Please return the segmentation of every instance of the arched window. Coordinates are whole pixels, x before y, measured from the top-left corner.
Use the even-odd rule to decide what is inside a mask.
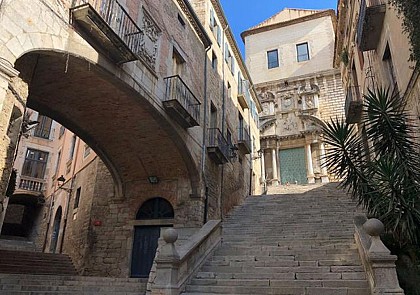
[[[157,219],[170,219],[174,218],[174,211],[172,205],[165,199],[160,197],[156,197],[148,200],[142,204],[136,215],[136,220]]]

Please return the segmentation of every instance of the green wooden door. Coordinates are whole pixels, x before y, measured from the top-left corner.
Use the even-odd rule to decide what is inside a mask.
[[[297,148],[282,150],[281,149],[279,154],[280,160],[280,165],[281,183],[285,185],[288,181],[291,185],[296,183],[296,180],[298,184],[306,184],[307,182],[306,164],[305,157],[305,151],[303,147],[301,148]]]

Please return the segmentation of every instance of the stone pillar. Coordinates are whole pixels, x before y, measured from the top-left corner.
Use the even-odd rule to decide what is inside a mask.
[[[272,184],[274,185],[278,185],[278,176],[277,159],[277,153],[275,148],[273,148],[272,151],[272,163],[273,177]]]
[[[326,165],[325,152],[325,145],[322,141],[319,146],[320,150],[320,155],[321,173],[321,182],[324,183],[328,183],[329,181],[328,173]]]
[[[280,160],[279,153],[280,153],[279,149],[276,149],[276,153],[277,165],[278,181],[279,186],[280,185],[282,184],[281,181],[281,172],[280,163],[281,165]]]
[[[384,232],[384,224],[379,220],[374,218],[367,220],[363,227],[367,234],[371,236],[371,244],[367,254],[369,262],[368,275],[371,279],[370,281],[372,294],[404,295],[404,291],[400,288],[396,270],[395,261],[397,260],[397,256],[391,254],[390,250],[384,245],[379,236]]]
[[[7,207],[6,192],[13,165],[13,160],[18,139],[19,132],[15,132],[8,134],[10,123],[16,100],[15,98],[9,89],[9,84],[13,78],[18,76],[19,72],[13,68],[12,64],[1,58],[0,59],[0,143],[0,166],[3,170],[0,174],[0,232],[1,230]],[[20,103],[21,114],[23,115],[24,104]]]
[[[308,143],[305,146],[306,155],[307,165],[307,173],[308,183],[311,184],[315,183],[315,178],[313,168],[312,158],[311,145],[312,144]]]
[[[261,162],[261,183],[265,184],[266,179],[265,166],[265,158],[264,151],[262,148],[261,153],[261,160],[260,158]]]
[[[156,259],[156,266],[155,281],[151,286],[151,290],[150,294],[155,295],[176,295],[180,294],[178,282],[179,271],[180,261],[180,257],[176,249],[175,244],[178,238],[178,233],[174,228],[169,228],[164,231],[163,236],[165,243],[161,248],[159,254]]]

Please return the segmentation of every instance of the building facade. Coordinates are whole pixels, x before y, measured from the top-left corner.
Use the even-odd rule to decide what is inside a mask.
[[[344,96],[339,69],[334,68],[334,50],[336,17],[333,10],[315,10],[285,9],[258,25],[242,33],[246,51],[246,64],[255,83],[255,88],[263,107],[263,111],[260,117],[261,143],[263,170],[262,183],[270,185],[302,184],[320,182],[328,182],[330,177],[326,168],[323,164],[325,149],[318,120],[328,120],[332,117],[344,116]]]
[[[221,36],[219,29],[228,27],[218,1],[212,1],[213,19],[209,8],[200,11],[200,3],[182,0],[170,1],[105,0],[101,1],[35,1],[30,4],[25,0],[0,2],[0,27],[5,29],[0,38],[0,57],[8,61],[19,83],[30,86],[24,97],[29,107],[59,123],[52,123],[50,138],[32,137],[18,154],[16,167],[22,169],[17,181],[18,189],[34,190],[37,202],[43,202],[42,210],[31,223],[43,225],[25,237],[36,241],[37,247],[47,252],[62,252],[70,255],[78,271],[83,275],[148,278],[152,266],[161,229],[167,227],[179,228],[183,241],[209,220],[220,219],[249,194],[259,193],[260,170],[258,116],[261,107],[230,31]],[[0,101],[5,101],[9,80],[3,86],[5,96]],[[17,18],[33,21],[14,23]],[[39,135],[47,137],[41,129]]]
[[[386,1],[378,0],[365,0],[361,1],[339,1],[336,51],[335,64],[340,67],[346,94],[346,120],[350,123],[360,123],[363,106],[363,95],[377,87],[389,88],[392,93],[397,93],[408,101],[407,109],[411,112],[414,122],[418,124],[420,108],[419,104],[420,86],[418,71],[414,70],[415,63],[409,61],[411,45],[407,36],[403,31],[402,22],[395,8]]]
[[[13,195],[8,198],[8,203],[1,233],[2,239],[23,239],[28,242],[32,242],[35,250],[56,253],[63,251],[65,229],[76,227],[72,225],[76,220],[80,202],[85,203],[90,188],[84,186],[74,187],[81,181],[79,177],[89,179],[89,175],[83,176],[83,171],[97,159],[96,154],[79,138],[67,129],[50,118],[28,108],[26,112],[29,121],[38,123],[21,136],[14,163],[14,168],[16,172],[16,187]],[[74,235],[70,234],[70,241]],[[86,214],[82,214],[85,219]],[[73,204],[72,208],[68,207]]]

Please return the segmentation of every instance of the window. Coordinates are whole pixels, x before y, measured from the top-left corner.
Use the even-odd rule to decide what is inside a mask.
[[[48,153],[46,152],[41,151],[33,149],[27,149],[26,155],[21,174],[24,176],[27,176],[40,179],[43,179],[45,174],[46,167],[48,158]]]
[[[229,82],[227,84],[227,95],[230,99],[232,97],[232,93],[231,95],[232,91],[231,86]]]
[[[212,51],[212,67],[213,69],[217,69],[217,57],[214,51]]]
[[[74,204],[73,209],[77,209],[79,206],[81,194],[81,187],[80,187],[78,188],[77,188],[75,196]]]
[[[76,135],[73,135],[70,148],[69,153],[69,158],[68,158],[69,160],[73,159],[75,149],[76,141]]]
[[[239,72],[238,73],[238,94],[243,94],[244,92],[244,81],[241,76]]]
[[[53,174],[57,175],[58,173],[61,161],[61,150],[58,152],[56,165],[55,169],[55,173]]]
[[[178,13],[178,20],[179,22],[182,26],[183,27],[185,28],[185,22],[181,15]]]
[[[235,67],[235,62],[231,52],[230,51],[227,43],[225,43],[225,60],[228,65],[229,68],[232,74],[234,75]]]
[[[91,148],[86,144],[85,143],[84,152],[84,158],[85,158],[90,154],[91,150]]]
[[[383,56],[383,58],[384,68],[387,75],[387,79],[388,79],[390,88],[394,91],[398,91],[398,88],[396,76],[391,53],[390,48],[388,43],[387,43]]]
[[[268,65],[268,69],[279,67],[278,50],[276,49],[277,50],[268,51],[267,54]]]
[[[49,139],[52,122],[52,119],[43,115],[40,115],[39,113],[37,121],[39,122],[34,131],[34,136],[37,137],[47,139]]]
[[[210,23],[209,25],[216,39],[219,46],[221,45],[221,31],[220,27],[217,22],[214,15],[214,12],[211,8],[210,13]]]
[[[182,74],[185,62],[185,61],[175,47],[173,49],[172,61],[173,63],[173,75],[176,75],[181,76]]]
[[[217,128],[217,109],[213,103],[211,103],[211,107],[210,122],[210,127],[213,128]]]
[[[297,61],[300,62],[309,60],[309,54],[308,43],[304,43],[296,45],[297,53]]]
[[[65,131],[65,127],[61,125],[60,127],[59,134],[59,138],[60,138],[64,135]]]

